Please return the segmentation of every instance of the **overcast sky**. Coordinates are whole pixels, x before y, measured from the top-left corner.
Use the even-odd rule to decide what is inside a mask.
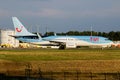
[[[37,30],[43,33],[45,32],[47,26],[48,30],[48,31],[61,32],[66,32],[72,30],[74,31],[75,30],[79,31],[90,30],[91,26],[92,26],[94,31],[108,32],[111,31],[120,31],[120,0],[0,0],[0,28],[9,29],[14,29],[13,26],[11,17],[14,16],[18,17],[20,21],[24,24],[25,27],[30,30],[33,29],[33,31],[37,31]]]

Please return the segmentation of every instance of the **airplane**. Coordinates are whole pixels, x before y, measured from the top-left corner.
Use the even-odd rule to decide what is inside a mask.
[[[59,46],[59,49],[72,48],[76,48],[82,46],[86,46],[90,47],[94,46],[98,46],[102,48],[108,47],[112,47],[110,46],[114,43],[112,41],[107,38],[99,36],[59,36],[57,35],[45,37],[41,37],[38,33],[36,34],[30,33],[23,25],[18,19],[17,17],[12,17],[12,19],[14,26],[15,30],[15,34],[14,37],[20,41],[24,42],[29,43],[40,45],[47,46],[45,45],[50,46]]]

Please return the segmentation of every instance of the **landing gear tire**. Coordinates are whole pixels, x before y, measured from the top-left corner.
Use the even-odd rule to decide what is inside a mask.
[[[60,45],[59,49],[65,49],[67,47],[64,45]]]

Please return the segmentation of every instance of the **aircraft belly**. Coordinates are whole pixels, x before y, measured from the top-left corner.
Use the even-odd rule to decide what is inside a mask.
[[[76,44],[76,46],[96,46],[105,47],[109,47],[114,43],[101,43],[103,44],[97,43],[92,43],[85,41],[77,41]]]

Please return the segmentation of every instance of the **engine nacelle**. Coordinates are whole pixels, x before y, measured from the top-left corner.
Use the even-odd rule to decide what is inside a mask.
[[[76,46],[75,42],[67,42],[66,44],[66,48],[76,48]]]

